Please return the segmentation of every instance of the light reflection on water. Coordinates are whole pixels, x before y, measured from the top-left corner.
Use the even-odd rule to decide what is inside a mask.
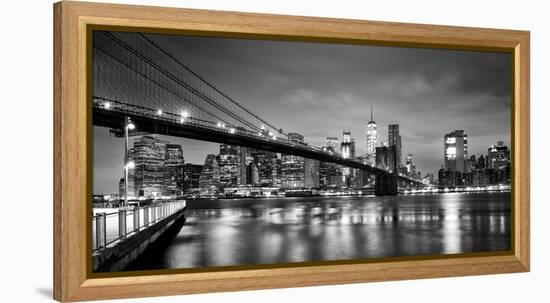
[[[410,195],[388,197],[339,197],[323,198],[311,197],[284,199],[188,201],[187,221],[178,234],[165,248],[131,264],[128,270],[171,268],[183,268],[335,260],[399,256],[428,255],[472,252],[509,250],[511,246],[510,233],[510,193],[449,193],[445,194]]]

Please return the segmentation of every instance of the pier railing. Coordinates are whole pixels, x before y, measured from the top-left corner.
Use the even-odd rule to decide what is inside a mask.
[[[115,209],[111,212],[99,212],[93,215],[92,222],[92,244],[94,252],[103,250],[119,241],[121,241],[139,232],[152,226],[158,222],[186,207],[186,200],[179,200],[177,201],[163,202],[141,207],[131,207]]]

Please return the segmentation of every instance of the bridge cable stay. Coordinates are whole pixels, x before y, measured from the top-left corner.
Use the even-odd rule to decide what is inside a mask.
[[[237,118],[233,114],[234,114],[239,117],[238,121],[257,131],[261,130],[257,125],[252,123],[247,122],[250,122],[241,117],[236,114],[234,110],[228,109],[232,114],[230,114],[233,118]],[[205,79],[200,79],[197,77],[198,75],[187,67],[182,65],[178,60],[175,64],[185,68],[183,69],[187,71],[193,76],[187,80],[197,79],[201,80],[200,81],[199,85],[207,83],[203,80]],[[155,58],[161,57],[168,58],[173,61],[175,59],[171,55],[155,44],[150,44],[153,45],[155,50],[160,51],[162,56],[156,56]],[[224,108],[227,108],[223,104],[219,104],[216,99],[211,96],[209,98]],[[200,97],[206,97],[206,92],[203,90],[199,90],[202,96]],[[136,37],[143,39],[147,38],[145,36],[141,35]],[[207,85],[207,88],[214,88],[211,86]],[[191,89],[192,93],[197,91]],[[177,70],[177,72],[181,72],[181,70]],[[219,94],[220,92],[218,89],[217,93]],[[153,56],[149,57],[153,59]],[[202,89],[205,86],[201,86]],[[174,65],[169,65],[172,66]],[[179,78],[181,77],[176,77]]]
[[[149,78],[147,79],[151,81],[147,81],[146,84],[149,84],[156,81],[156,85],[160,85],[164,87],[162,88],[173,94],[177,95],[180,100],[182,96],[181,96],[168,88],[164,85],[162,85],[157,81],[154,80],[143,73],[137,70],[136,67],[133,67],[126,63],[122,62],[122,58],[116,58],[108,51],[104,49],[99,46],[100,43],[96,42],[100,39],[95,39],[96,43],[95,44],[96,49],[102,50],[114,60],[116,59],[117,63],[124,65],[125,69],[129,69],[138,74],[142,77]],[[186,102],[194,106],[198,109],[208,114],[213,117],[219,118],[218,116],[212,113],[205,110],[204,107],[198,106],[186,98],[185,99]],[[142,89],[137,90],[133,90],[129,91],[125,94],[134,94],[138,91],[142,92]],[[166,102],[162,104],[164,107],[169,106],[170,103]],[[120,56],[122,53],[128,53],[126,52],[122,52],[113,52]],[[147,105],[151,106],[150,105],[151,100],[147,100]],[[129,76],[124,77],[127,82],[130,77]],[[104,78],[100,80],[105,80],[109,78]],[[128,98],[128,96],[125,96],[124,99]],[[116,72],[113,74],[117,74],[120,72]],[[225,121],[224,119],[220,119],[221,121]],[[138,59],[142,60],[141,58]]]
[[[136,100],[141,100],[144,98],[138,93],[142,90],[131,89],[127,88],[136,85],[131,82],[137,82],[136,74],[142,77],[146,76],[143,72],[139,72],[136,68],[132,68],[129,63],[123,62],[123,58],[117,58],[111,54],[116,53],[122,57],[122,52],[109,51],[108,49],[114,46],[110,44],[100,43],[102,40],[97,35],[94,39],[94,66],[98,66],[99,73],[94,75],[94,97],[104,96],[105,99],[116,100],[131,100],[135,103],[141,103]],[[106,86],[105,88],[101,87],[102,84]],[[129,73],[130,69],[133,73]]]
[[[142,33],[138,34],[160,51],[170,58],[180,66],[188,71],[200,80],[213,89],[228,100],[230,101],[266,125],[270,127],[277,132],[281,133],[283,135],[288,136],[283,132],[279,132],[280,129],[274,126],[256,114],[252,112],[240,104],[240,103],[223,92],[213,84],[207,80],[202,76],[192,70],[186,65],[162,48],[154,41],[146,35]]]
[[[151,77],[139,71],[118,59],[114,57],[96,45],[93,45],[95,49],[100,52],[114,60],[120,64],[131,70],[136,74],[153,83],[157,87],[165,91],[179,99],[182,99],[186,101],[191,105],[198,109],[198,110],[202,111],[220,121],[225,123],[229,125],[230,123],[203,108],[196,105],[188,101],[186,97],[181,95],[178,93],[171,90],[167,87],[161,83],[157,81]],[[170,106],[172,111],[177,112],[177,109],[172,105],[165,105]],[[109,77],[100,77],[107,80]],[[107,99],[116,99],[108,97]],[[110,83],[113,81],[108,81],[106,82]],[[100,64],[97,66],[101,66]],[[107,73],[109,75],[111,74]]]
[[[120,64],[124,65],[125,68],[131,70],[135,73],[148,80],[149,81],[145,81],[146,86],[151,86],[151,83],[163,86],[163,89],[174,95],[179,97],[175,99],[182,99],[183,96],[170,89],[164,83],[164,85],[159,82],[162,80],[154,80],[151,76],[145,75],[145,73],[137,70],[136,64],[132,64],[135,66],[130,66],[131,63],[127,63],[123,62],[121,58],[116,58],[111,52],[99,47],[96,43],[96,48],[103,50],[109,56],[114,59]],[[188,103],[194,106],[198,109],[206,113],[208,112],[210,116],[220,118],[215,115],[207,111],[202,107],[198,106],[189,100],[188,98],[183,99]],[[174,112],[178,112],[171,102],[165,102],[161,105],[166,109],[166,107],[171,107]],[[147,104],[142,104],[145,105],[151,106],[151,102],[155,102],[158,98],[153,98],[149,97],[144,99],[147,100]],[[132,89],[126,93],[129,94],[135,94],[144,90],[142,89]],[[126,82],[127,81],[132,78],[128,74],[125,78]],[[128,52],[122,52],[115,52],[119,57],[120,55]],[[149,69],[148,73],[152,73]]]
[[[218,99],[216,97],[222,96],[224,100],[219,100],[223,103],[225,103],[221,105],[225,107],[237,104],[234,102],[223,102],[228,100],[221,91],[212,85],[199,75],[173,56],[168,52],[153,41],[144,35],[138,34],[139,38],[144,41],[144,43],[153,47],[151,48],[160,53],[160,57],[164,58],[169,59],[169,66],[177,66],[182,68],[176,70],[180,75],[183,71],[184,78],[187,78],[188,81],[193,80],[198,80],[195,85],[199,87],[205,94],[209,91],[213,91],[213,94],[209,94],[217,103]],[[243,110],[243,106],[234,108],[231,106],[229,110],[235,113],[240,109]],[[257,127],[259,124],[253,124]]]
[[[150,65],[164,75],[171,79],[171,80],[184,87],[200,98],[232,118],[244,125],[259,132],[260,129],[256,126],[233,113],[204,94],[182,81],[171,73],[154,62],[150,59],[146,57],[123,41],[119,39],[110,33],[105,32],[106,36],[143,61]]]

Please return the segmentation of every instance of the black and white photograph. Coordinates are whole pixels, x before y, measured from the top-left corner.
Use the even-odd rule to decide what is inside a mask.
[[[512,167],[512,60],[510,52],[461,50],[431,48],[275,40],[94,30],[92,37],[92,190],[89,233],[93,273],[180,269],[199,269],[297,264],[324,264],[398,258],[432,257],[507,252],[512,249],[511,191]]]

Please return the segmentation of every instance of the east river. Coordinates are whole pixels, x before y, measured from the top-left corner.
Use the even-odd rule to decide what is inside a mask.
[[[221,200],[190,200],[186,211],[188,220],[176,236],[154,252],[145,255],[131,264],[127,270],[163,269],[170,268],[192,268],[220,266],[284,263],[293,262],[378,258],[383,257],[432,255],[510,250],[511,244],[511,213],[510,192],[500,193],[456,193],[405,195],[383,197],[365,196],[337,197],[313,197]]]

